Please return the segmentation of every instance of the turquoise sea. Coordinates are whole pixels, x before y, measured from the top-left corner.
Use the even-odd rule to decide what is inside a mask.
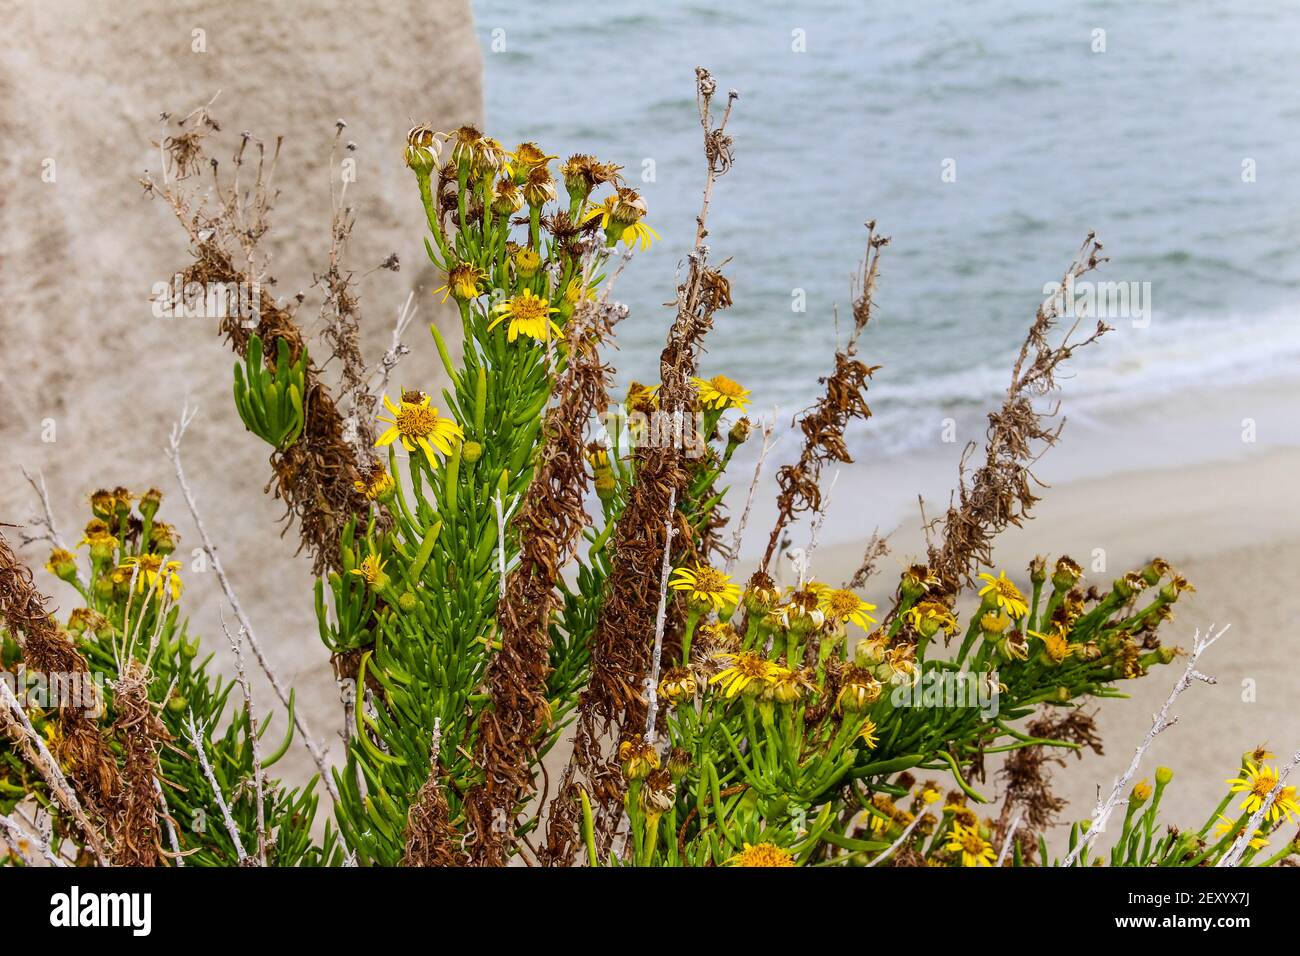
[[[702,363],[706,374],[724,372],[753,389],[758,406],[794,411],[815,396],[836,342],[835,307],[845,316],[868,217],[894,238],[883,262],[877,319],[864,341],[864,359],[882,365],[870,392],[876,450],[890,455],[932,440],[942,418],[977,415],[1006,386],[1009,362],[1049,282],[1058,278],[1089,230],[1096,230],[1112,260],[1097,278],[1132,285],[1143,307],[1111,318],[1118,331],[1078,363],[1065,398],[1072,415],[1133,403],[1174,403],[1192,386],[1288,375],[1300,369],[1300,137],[1300,5],[1293,2],[929,2],[706,3],[689,0],[609,4],[483,0],[474,5],[486,69],[488,130],[508,145],[534,139],[555,153],[588,152],[621,164],[644,195],[663,241],[631,262],[616,291],[633,312],[618,334],[620,380],[654,375],[679,264],[691,241],[704,174],[692,71],[700,63],[741,94],[731,126],[737,163],[717,187],[710,224],[713,261],[727,258],[736,306],[722,315]],[[792,310],[798,289],[806,298],[806,312]]]

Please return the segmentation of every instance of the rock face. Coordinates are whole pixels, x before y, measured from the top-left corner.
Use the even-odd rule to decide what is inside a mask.
[[[24,523],[36,502],[18,467],[44,470],[62,535],[75,543],[89,514],[85,496],[97,486],[160,487],[165,493],[161,518],[178,525],[187,588],[182,607],[226,674],[230,658],[216,618],[223,601],[213,575],[188,570],[198,539],[162,448],[185,397],[200,410],[184,445],[187,475],[236,588],[281,678],[295,685],[313,734],[340,755],[341,706],[312,610],[310,560],[296,554],[297,532],[280,533],[283,508],[265,494],[268,448],[244,430],[230,398],[233,355],[216,336],[214,319],[156,318],[152,290],[190,262],[184,233],[163,201],[146,199],[137,181],[146,169],[157,175],[163,110],[179,118],[220,92],[211,110],[223,126],[215,153],[229,158],[245,130],[270,143],[283,134],[269,252],[276,296],[308,295],[299,315],[309,335],[320,331],[313,275],[324,271],[329,247],[331,146],[340,117],[356,168],[346,195],[358,218],[348,257],[364,318],[366,356],[374,362],[386,348],[397,311],[413,289],[420,309],[405,339],[412,348],[392,380],[436,392],[437,359],[426,324],[450,318],[430,295],[438,283],[423,251],[424,216],[401,154],[406,130],[417,121],[445,130],[482,119],[481,60],[468,0],[226,0],[220,4],[173,0],[22,2],[0,0],[7,39],[0,57],[0,124],[5,176],[0,208],[0,522]],[[66,617],[73,592],[42,571],[37,580]],[[297,746],[280,769],[300,780],[315,768]],[[46,547],[38,542],[23,550],[34,568],[44,563]],[[256,674],[259,706],[277,703]],[[396,251],[402,271],[374,270]]]

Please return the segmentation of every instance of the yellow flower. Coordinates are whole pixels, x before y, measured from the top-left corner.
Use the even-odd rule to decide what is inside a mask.
[[[376,589],[385,587],[389,580],[384,570],[384,563],[378,555],[371,554],[364,558],[359,566],[352,569],[350,573],[363,578],[371,588]]]
[[[795,670],[774,665],[769,687],[765,690],[764,699],[770,698],[780,704],[785,705],[796,703],[808,694],[815,692],[816,686],[809,672],[805,669]]]
[[[688,592],[691,600],[720,610],[729,606],[734,607],[739,601],[741,592],[739,586],[731,582],[730,576],[704,564],[697,564],[694,570],[683,567],[675,569],[670,585],[673,589]]]
[[[76,580],[77,570],[75,555],[65,549],[56,547],[51,552],[44,569],[62,580],[69,581]]]
[[[173,600],[177,600],[184,586],[177,572],[181,566],[179,561],[164,561],[162,556],[155,554],[145,554],[138,556],[127,556],[116,570],[113,577],[120,582],[129,581],[133,573],[136,579],[136,591],[143,592],[157,586],[159,591],[168,590]]]
[[[384,404],[393,417],[379,419],[391,425],[377,440],[376,447],[385,446],[400,438],[403,447],[408,451],[419,449],[423,451],[431,467],[437,467],[436,450],[449,455],[452,450],[452,443],[464,439],[462,428],[451,419],[440,416],[438,408],[430,406],[430,396],[417,392],[403,392],[399,405],[394,405],[387,396],[382,397]]]
[[[1247,758],[1243,775],[1227,781],[1233,793],[1246,793],[1245,797],[1240,805],[1240,810],[1253,813],[1259,809],[1268,795],[1278,784],[1278,774],[1275,768],[1264,765],[1257,766]],[[1273,823],[1284,815],[1291,821],[1300,813],[1300,804],[1296,801],[1296,787],[1284,787],[1274,800],[1266,815],[1266,822]]]
[[[846,589],[826,589],[818,592],[818,604],[828,620],[839,622],[851,622],[865,629],[876,620],[868,612],[876,609],[876,606],[860,599],[853,591]]]
[[[996,855],[990,843],[981,837],[977,826],[964,826],[959,820],[954,820],[945,849],[952,853],[960,852],[963,867],[991,867],[996,860]]]
[[[709,684],[720,684],[724,697],[731,698],[744,693],[757,697],[782,669],[752,652],[743,652],[738,654],[718,654],[717,659],[732,662],[709,680]]]
[[[381,500],[391,496],[396,487],[394,479],[381,464],[376,464],[366,476],[365,478],[354,482],[354,486],[357,491],[363,493],[369,500]]]
[[[624,776],[628,781],[644,779],[660,767],[660,758],[655,748],[644,740],[640,734],[635,734],[620,742],[617,753]]]
[[[957,621],[947,606],[938,601],[926,600],[915,605],[907,612],[908,621],[921,637],[928,640],[940,631],[951,634],[957,627]]]
[[[675,667],[665,671],[658,686],[658,694],[671,705],[675,705],[684,700],[694,699],[697,689],[697,683],[689,668]]]
[[[1220,839],[1232,831],[1234,840],[1240,836],[1245,827],[1237,828],[1235,821],[1219,813],[1218,818],[1221,822],[1215,827],[1215,836]],[[1248,845],[1251,849],[1259,850],[1268,846],[1268,840],[1263,838],[1262,831],[1256,829],[1253,836]]]
[[[441,302],[445,302],[449,295],[455,296],[458,301],[468,301],[480,296],[480,284],[485,278],[485,274],[481,270],[471,263],[459,263],[450,270],[445,284],[434,290],[434,294],[443,293]]]
[[[734,381],[720,374],[710,379],[692,378],[697,388],[701,404],[716,409],[725,409],[735,407],[744,410],[750,399],[750,390],[744,388]]]
[[[554,155],[548,155],[534,143],[530,142],[520,143],[514,152],[507,154],[515,161],[509,165],[512,172],[525,176],[534,167],[542,166],[558,157]]]
[[[987,598],[989,603],[1006,610],[1013,619],[1021,618],[1028,612],[1028,605],[1024,597],[1015,584],[1006,577],[1006,572],[1001,571],[999,578],[984,572],[978,576],[989,583],[980,589],[979,594]]]
[[[732,866],[745,867],[792,867],[796,866],[793,856],[790,852],[771,843],[762,843],[755,845],[744,843],[742,851],[728,859],[727,864]]]
[[[878,743],[877,730],[877,726],[870,718],[866,718],[855,736],[863,740],[865,746],[869,749],[874,749]]]
[[[1064,634],[1057,628],[1045,634],[1033,631],[1028,632],[1030,636],[1036,637],[1043,641],[1045,651],[1050,661],[1054,664],[1060,664],[1070,657],[1075,649],[1068,641]]]
[[[525,289],[521,294],[513,297],[495,307],[496,317],[488,326],[489,331],[508,318],[507,338],[512,344],[521,335],[540,341],[548,340],[552,333],[558,336],[561,332],[550,316],[559,311],[550,305],[548,300],[539,297],[530,290]]]
[[[587,211],[583,218],[583,223],[598,218],[608,237],[615,242],[620,240],[629,246],[638,243],[643,250],[649,248],[653,239],[659,239],[659,233],[640,220],[646,211],[644,202],[632,189],[620,188],[614,196],[606,197],[602,203]]]

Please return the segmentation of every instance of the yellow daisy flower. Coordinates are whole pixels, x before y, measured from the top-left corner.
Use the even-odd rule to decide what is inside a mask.
[[[488,326],[489,332],[508,318],[507,338],[512,344],[521,335],[540,341],[548,340],[552,333],[559,337],[560,329],[550,317],[559,310],[549,305],[549,301],[538,296],[526,288],[522,293],[511,298],[495,307],[496,317]]]
[[[940,631],[951,634],[957,627],[957,621],[948,607],[939,601],[922,601],[910,608],[907,614],[908,621],[921,637],[928,639]]]
[[[133,573],[136,578],[136,592],[143,592],[157,586],[159,591],[168,590],[173,600],[177,600],[182,592],[183,584],[177,572],[181,566],[179,561],[165,561],[161,555],[151,553],[138,556],[127,556],[113,574],[117,581],[129,581]]]
[[[990,867],[996,862],[996,855],[991,844],[980,836],[977,826],[965,826],[955,819],[945,849],[954,853],[960,852],[963,867]]]
[[[1007,578],[1005,571],[1001,571],[999,578],[987,573],[979,573],[979,577],[989,583],[978,592],[982,596],[991,597],[996,606],[1006,610],[1013,619],[1021,618],[1028,612],[1028,605],[1023,595],[1014,583]]]
[[[1050,661],[1054,664],[1060,664],[1070,657],[1075,651],[1075,647],[1070,645],[1066,637],[1058,628],[1045,634],[1034,631],[1028,631],[1029,635],[1043,641],[1045,651]]]
[[[454,295],[458,301],[468,301],[478,297],[481,293],[480,285],[486,277],[482,270],[470,263],[460,263],[451,269],[448,274],[446,284],[434,290],[434,294],[443,293],[441,301],[445,303],[449,295]]]
[[[728,666],[709,679],[709,684],[720,684],[724,697],[732,698],[744,693],[754,696],[762,692],[778,673],[782,669],[756,654],[751,652],[743,652],[738,654],[718,654],[717,659],[731,662]]]
[[[866,718],[855,736],[863,741],[865,745],[868,749],[873,749],[878,745],[877,726],[870,718]]]
[[[619,189],[616,195],[607,197],[583,216],[583,223],[599,217],[601,228],[616,241],[621,240],[629,247],[638,243],[642,250],[648,249],[652,242],[660,238],[658,232],[640,220],[645,213],[645,204],[632,189]]]
[[[703,564],[697,564],[693,570],[685,567],[676,568],[669,583],[673,589],[688,592],[691,600],[718,610],[738,604],[741,593],[739,586],[733,583],[729,575]]]
[[[364,558],[358,567],[352,569],[350,573],[363,578],[370,587],[376,589],[382,588],[387,585],[389,579],[384,570],[384,563],[378,555],[371,554]]]
[[[441,416],[437,408],[431,406],[430,396],[417,392],[404,392],[398,405],[394,405],[385,394],[382,401],[393,417],[379,419],[391,425],[376,441],[376,447],[388,445],[400,438],[403,447],[408,451],[422,450],[431,467],[438,466],[435,450],[449,455],[452,451],[453,442],[463,441],[463,431],[454,420]]]
[[[771,843],[762,843],[755,845],[745,844],[743,850],[727,860],[727,865],[742,867],[792,867],[796,866],[794,858],[790,852]]]
[[[1231,792],[1247,794],[1240,805],[1242,811],[1254,813],[1262,806],[1266,797],[1278,784],[1278,774],[1275,768],[1265,765],[1256,766],[1252,761],[1246,759],[1244,775],[1226,781],[1230,786]],[[1266,822],[1273,823],[1284,815],[1292,821],[1300,812],[1300,804],[1296,801],[1296,787],[1284,787],[1270,807],[1266,815]]]
[[[701,404],[716,409],[738,408],[745,410],[750,398],[750,391],[724,375],[718,375],[709,379],[691,378],[697,388]]]
[[[1219,813],[1218,818],[1221,822],[1215,826],[1215,836],[1220,839],[1232,831],[1234,840],[1240,836],[1244,829],[1235,827],[1237,822]],[[1257,850],[1264,849],[1268,844],[1268,840],[1263,838],[1262,831],[1256,829],[1248,845],[1252,849]]]
[[[363,494],[370,500],[377,500],[388,497],[394,492],[396,487],[394,479],[381,464],[377,464],[365,477],[354,482],[355,489]]]
[[[860,599],[853,591],[846,589],[835,589],[825,588],[817,591],[819,606],[828,620],[840,622],[851,622],[865,629],[877,621],[868,612],[875,610],[877,606]]]

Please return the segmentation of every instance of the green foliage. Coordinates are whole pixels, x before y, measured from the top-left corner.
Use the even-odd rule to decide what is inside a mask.
[[[304,397],[307,351],[304,347],[296,362],[292,362],[288,342],[282,337],[276,339],[276,358],[272,370],[266,367],[263,360],[263,342],[255,333],[249,338],[245,360],[234,364],[234,401],[241,419],[249,430],[281,452],[292,445],[301,434],[304,423]]]

